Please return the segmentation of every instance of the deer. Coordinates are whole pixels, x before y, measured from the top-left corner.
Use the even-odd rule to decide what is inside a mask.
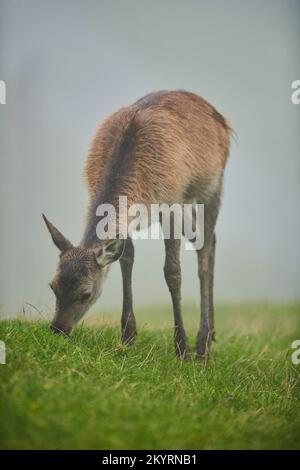
[[[89,196],[89,203],[84,233],[79,246],[75,246],[43,215],[44,220],[54,243],[60,252],[58,265],[54,279],[50,284],[56,298],[55,314],[50,326],[53,332],[68,335],[102,293],[103,287],[112,263],[119,261],[122,275],[123,297],[121,320],[121,338],[124,345],[132,345],[137,334],[137,329],[133,306],[132,275],[134,260],[134,248],[132,237],[99,240],[96,231],[98,220],[96,213],[99,204],[109,203],[117,207],[119,195],[127,195],[129,204],[139,202],[148,206],[153,203],[180,204],[193,201],[204,205],[204,243],[202,248],[196,250],[201,304],[199,329],[196,341],[196,357],[207,361],[210,356],[211,344],[215,339],[213,288],[214,280],[214,265],[216,242],[215,227],[221,203],[224,172],[229,153],[231,129],[227,121],[212,105],[196,94],[186,91],[153,91],[131,105],[120,109],[105,119],[97,129],[88,153],[84,172]],[[174,317],[174,341],[176,356],[185,359],[191,356],[182,317],[181,296],[181,269],[180,256],[181,240],[171,237],[164,239],[165,249],[164,276],[171,297]]]

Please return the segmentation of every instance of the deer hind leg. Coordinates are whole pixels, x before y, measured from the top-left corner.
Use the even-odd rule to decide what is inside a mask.
[[[172,238],[170,239],[164,239],[166,256],[165,257],[164,271],[165,279],[171,295],[173,307],[174,319],[174,337],[175,351],[178,356],[186,359],[188,356],[188,347],[187,340],[183,324],[181,308],[181,277],[180,254],[180,250],[181,240]]]
[[[200,328],[197,336],[196,349],[196,353],[198,357],[206,361],[209,359],[211,343],[214,338],[215,333],[214,324],[213,286],[214,264],[215,245],[216,241],[215,234],[213,233],[203,249],[197,252],[198,262],[198,275],[200,280],[201,304],[201,313]]]
[[[214,276],[214,265],[216,238],[214,231],[220,204],[220,191],[209,204],[205,205],[204,209],[205,213],[204,218],[204,245],[201,250],[197,250],[198,268],[198,274],[200,282],[201,308],[200,328],[197,336],[196,349],[196,353],[198,357],[206,361],[209,359],[211,344],[215,337],[214,320],[213,286]]]
[[[125,245],[124,252],[120,260],[120,264],[121,268],[123,284],[123,304],[121,322],[121,328],[122,342],[125,344],[132,344],[137,334],[136,323],[135,317],[133,311],[132,286],[132,272],[134,260],[134,246],[131,238],[127,238]]]

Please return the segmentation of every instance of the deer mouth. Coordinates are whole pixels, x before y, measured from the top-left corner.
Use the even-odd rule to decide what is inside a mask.
[[[53,324],[50,325],[50,330],[55,334],[59,334],[67,336],[69,336],[71,332],[72,329],[73,328],[51,323]]]

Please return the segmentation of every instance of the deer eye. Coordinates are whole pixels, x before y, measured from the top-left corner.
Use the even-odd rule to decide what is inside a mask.
[[[91,296],[91,292],[86,292],[82,294],[80,298],[80,301],[83,302],[87,301],[90,297]]]

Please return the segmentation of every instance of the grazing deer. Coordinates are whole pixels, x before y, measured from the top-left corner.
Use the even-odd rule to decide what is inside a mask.
[[[134,247],[131,239],[98,240],[96,229],[99,219],[96,214],[97,207],[103,203],[109,203],[117,207],[119,195],[126,195],[129,204],[142,203],[148,206],[153,203],[182,204],[194,201],[205,205],[204,244],[202,250],[196,250],[198,261],[198,272],[201,288],[201,321],[196,346],[197,357],[208,360],[211,342],[214,338],[213,291],[214,258],[216,240],[214,230],[219,210],[224,170],[229,151],[231,129],[224,118],[207,102],[195,94],[183,91],[159,91],[147,95],[130,106],[121,109],[106,119],[99,127],[93,140],[87,160],[85,172],[90,196],[90,202],[85,232],[80,245],[75,247],[43,216],[54,243],[61,252],[56,275],[50,285],[56,296],[56,311],[51,327],[53,331],[69,334],[72,328],[83,316],[100,295],[112,261],[119,260],[123,279],[123,305],[121,321],[122,341],[127,344],[132,342],[136,334],[136,321],[133,311],[132,288],[132,271],[134,259]],[[181,288],[180,239],[165,239],[165,253],[164,276],[172,298],[175,328],[174,337],[176,354],[181,357],[188,357],[188,345],[181,314]]]

